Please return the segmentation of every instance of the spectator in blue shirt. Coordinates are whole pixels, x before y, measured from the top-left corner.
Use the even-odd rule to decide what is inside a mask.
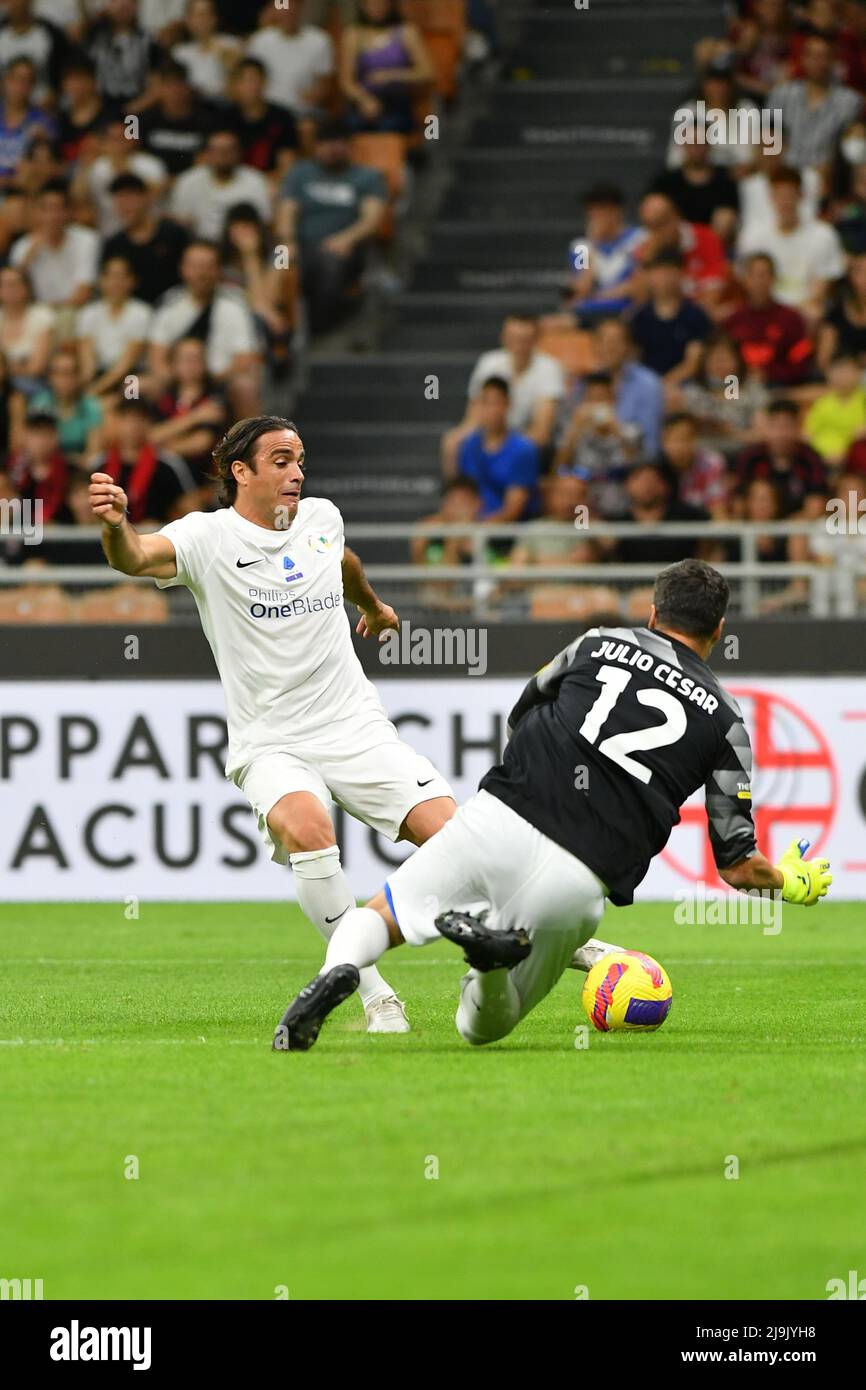
[[[547,316],[544,327],[584,326],[589,328],[601,317],[615,315],[630,309],[639,283],[638,251],[647,234],[643,228],[630,225],[625,216],[625,195],[615,184],[599,183],[585,193],[582,200],[586,217],[584,233],[571,243],[569,250],[569,285],[567,305],[570,312]]]
[[[48,114],[33,104],[32,98],[36,80],[36,67],[30,59],[22,56],[11,61],[3,74],[0,107],[0,185],[14,180],[22,160],[27,152],[30,142],[37,133],[53,137],[56,132],[55,122]]]
[[[661,378],[653,371],[634,360],[634,342],[629,328],[623,319],[611,318],[600,322],[593,332],[593,352],[598,370],[611,376],[614,389],[614,406],[617,423],[622,426],[627,424],[637,426],[642,443],[642,452],[647,457],[654,457],[660,447],[661,427],[664,411],[664,388]],[[586,384],[580,379],[564,403],[561,419],[570,421],[576,406],[583,402]]]
[[[531,440],[509,428],[507,421],[511,389],[504,378],[492,377],[485,380],[478,398],[479,427],[463,440],[458,457],[458,474],[475,482],[481,497],[480,519],[486,523],[514,523],[533,515],[538,509],[538,479],[540,462],[538,448]]]

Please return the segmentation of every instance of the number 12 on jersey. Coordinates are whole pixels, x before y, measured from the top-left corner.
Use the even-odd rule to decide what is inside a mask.
[[[652,771],[630,755],[673,744],[684,735],[687,727],[687,716],[682,702],[666,691],[643,687],[634,694],[638,703],[661,711],[665,717],[663,723],[607,736],[598,745],[598,751],[645,784],[651,780]],[[633,677],[633,673],[612,665],[603,665],[595,677],[603,687],[584,719],[579,732],[590,744],[595,745],[602,729]]]

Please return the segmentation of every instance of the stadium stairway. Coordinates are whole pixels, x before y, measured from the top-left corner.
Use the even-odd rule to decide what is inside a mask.
[[[673,109],[691,88],[693,44],[704,35],[724,32],[722,0],[589,0],[589,9],[577,10],[571,0],[502,0],[503,27],[508,36],[500,77],[491,85],[463,143],[448,153],[449,170],[439,205],[426,229],[410,286],[390,300],[378,352],[334,355],[312,361],[308,387],[296,406],[310,462],[309,490],[333,497],[349,522],[412,521],[434,509],[440,492],[438,443],[442,431],[462,417],[468,373],[480,352],[497,345],[504,315],[510,308],[542,313],[557,308],[569,241],[580,231],[579,191],[600,178],[620,183],[633,207],[651,176],[662,164]],[[363,544],[368,561],[406,561],[405,545],[385,540]]]

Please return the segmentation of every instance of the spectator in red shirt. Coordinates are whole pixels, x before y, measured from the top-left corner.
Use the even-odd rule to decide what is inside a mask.
[[[823,514],[828,483],[827,469],[819,454],[801,439],[798,405],[789,400],[783,399],[772,402],[766,409],[763,424],[763,438],[757,443],[743,449],[733,461],[738,490],[744,491],[755,478],[767,478],[780,485],[784,515],[789,516],[802,510],[804,515],[818,517]]]
[[[733,25],[731,33],[736,59],[735,74],[739,87],[761,98],[779,81],[787,75],[792,34],[787,0],[754,0],[750,13]]]
[[[68,462],[59,446],[57,422],[54,416],[47,412],[29,412],[24,423],[23,447],[9,457],[8,474],[18,496],[23,500],[42,503],[42,524],[67,523],[73,520],[66,506],[66,496],[70,472]]]
[[[812,344],[808,336],[805,320],[797,309],[779,303],[772,298],[772,290],[776,275],[775,265],[769,253],[757,252],[747,258],[741,280],[747,302],[732,313],[725,323],[725,331],[739,346],[746,368],[769,386],[794,386],[806,380],[812,364]]]
[[[650,193],[643,199],[640,209],[640,221],[648,235],[638,250],[639,261],[643,264],[653,259],[660,250],[678,249],[683,257],[683,290],[688,297],[695,300],[710,313],[718,306],[730,282],[723,244],[717,234],[708,226],[683,220],[670,197],[660,193]]]
[[[717,451],[699,445],[697,422],[689,412],[674,412],[665,418],[662,439],[662,451],[658,460],[667,473],[677,499],[690,506],[704,509],[714,520],[725,520],[728,516],[728,479],[724,457]]]
[[[174,519],[186,511],[189,495],[195,492],[194,479],[185,461],[177,454],[160,450],[151,438],[152,410],[141,398],[123,398],[114,408],[111,430],[114,441],[108,450],[96,457],[92,471],[109,475],[127,494],[129,520],[137,525]]]

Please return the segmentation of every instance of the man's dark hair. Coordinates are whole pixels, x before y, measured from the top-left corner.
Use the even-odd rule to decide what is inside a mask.
[[[690,412],[681,410],[672,412],[665,416],[663,422],[663,429],[666,430],[681,424],[685,423],[695,430],[696,426],[696,421],[694,416]]]
[[[674,247],[662,247],[650,258],[645,263],[645,269],[649,270],[658,267],[668,267],[682,269],[684,262],[684,258],[681,251]]]
[[[244,69],[253,69],[257,71],[263,79],[267,77],[267,70],[264,64],[258,59],[251,55],[247,55],[239,60],[234,66],[232,70],[232,76],[236,78]]]
[[[796,403],[792,400],[785,398],[771,401],[765,408],[765,413],[769,415],[788,415],[793,417],[799,419],[800,411]]]
[[[122,172],[114,177],[109,185],[108,190],[111,195],[130,191],[138,193],[147,193],[149,187],[141,177],[131,172]]]
[[[658,623],[661,628],[700,638],[709,638],[715,631],[726,612],[730,595],[729,585],[721,573],[704,561],[694,558],[689,558],[666,567],[656,578],[653,597]]]
[[[41,198],[47,195],[57,195],[62,197],[68,205],[69,199],[69,190],[67,182],[62,178],[52,178],[45,183],[37,196]]]
[[[24,65],[30,69],[31,75],[34,79],[38,76],[38,72],[36,64],[30,57],[22,53],[11,58],[4,69],[4,74],[17,67]]]
[[[26,414],[24,423],[26,428],[31,429],[39,429],[39,428],[56,430],[58,427],[58,422],[56,416],[50,412],[45,410],[31,410]]]
[[[584,387],[597,386],[611,387],[613,383],[613,376],[608,372],[600,370],[589,372],[584,376],[583,381]]]
[[[769,174],[769,180],[772,186],[785,184],[789,184],[798,188],[802,188],[802,178],[798,170],[789,166],[778,166]]]
[[[70,50],[62,64],[61,79],[71,74],[85,74],[95,80],[97,76],[97,67],[87,52],[78,46]]]
[[[237,483],[231,468],[233,461],[239,460],[245,463],[255,472],[255,455],[259,438],[265,434],[280,430],[289,430],[297,433],[297,426],[289,419],[274,415],[261,415],[238,420],[223,436],[212,452],[215,469],[214,481],[218,484],[217,500],[220,506],[227,507],[234,503],[237,492]]]
[[[315,142],[343,141],[349,139],[350,131],[346,122],[338,117],[330,116],[324,116],[315,123]]]
[[[505,399],[509,399],[511,394],[511,389],[509,383],[505,378],[493,375],[484,380],[481,386],[481,390],[491,388],[499,392]]]
[[[158,63],[156,70],[158,77],[179,80],[189,85],[189,75],[187,67],[181,62],[171,56],[167,56]]]
[[[530,325],[536,330],[539,325],[539,320],[538,316],[527,311],[517,310],[511,310],[505,314],[505,321],[519,322]]]
[[[622,189],[611,183],[604,183],[600,182],[592,186],[583,193],[581,200],[584,208],[596,206],[615,206],[621,208],[625,205],[625,197]]]
[[[769,252],[761,251],[756,251],[745,257],[743,264],[745,268],[749,268],[758,261],[762,261],[768,264],[774,276],[776,272],[776,268],[774,258]]]
[[[475,480],[463,475],[458,474],[443,485],[442,492],[443,498],[455,491],[467,491],[473,493],[476,497],[480,497],[479,489]]]
[[[141,397],[122,397],[111,406],[113,413],[119,415],[136,415],[146,418],[149,422],[153,422],[157,419],[155,408],[145,399]]]

